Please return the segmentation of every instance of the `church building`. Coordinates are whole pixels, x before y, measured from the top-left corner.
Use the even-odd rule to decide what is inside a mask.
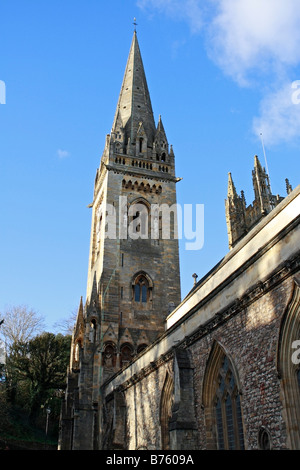
[[[166,136],[161,116],[155,121],[136,31],[133,37],[111,131],[106,137],[104,149],[95,179],[93,199],[91,205],[92,217],[86,300],[81,299],[73,334],[66,390],[61,412],[59,450],[118,450],[283,449],[300,449],[300,185],[293,190],[288,181],[286,198],[271,194],[269,176],[255,155],[253,175],[254,202],[247,207],[243,190],[239,196],[230,173],[225,210],[230,252],[197,283],[185,298],[181,301],[176,194],[175,154]]]

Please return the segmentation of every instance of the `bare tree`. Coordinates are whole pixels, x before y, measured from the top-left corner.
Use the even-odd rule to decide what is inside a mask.
[[[7,345],[11,345],[15,342],[25,343],[35,336],[41,333],[45,327],[44,318],[38,314],[35,310],[23,305],[16,306],[12,306],[0,315],[3,317],[3,322],[1,326],[1,336]]]
[[[57,322],[53,325],[56,331],[61,333],[65,335],[72,335],[75,323],[76,323],[77,315],[77,309],[74,309],[69,316],[69,317],[64,318]]]

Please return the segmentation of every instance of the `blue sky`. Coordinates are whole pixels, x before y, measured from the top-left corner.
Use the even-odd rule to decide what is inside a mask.
[[[300,14],[297,0],[117,0],[109,2],[97,0],[2,0],[0,24],[1,55],[0,60],[0,80],[6,84],[6,102],[0,105],[1,262],[0,279],[0,312],[11,305],[25,304],[46,318],[47,329],[52,331],[54,323],[70,316],[86,293],[91,216],[88,204],[92,202],[94,178],[103,151],[106,134],[110,132],[133,33],[133,17],[137,18],[137,30],[156,122],[161,113],[169,143],[173,145],[176,158],[176,173],[183,180],[176,186],[179,204],[205,204],[204,245],[200,251],[185,251],[185,239],[180,242],[182,297],[192,288],[194,271],[201,279],[228,251],[224,202],[227,190],[227,174],[231,170],[237,191],[245,190],[247,204],[254,198],[251,177],[255,153],[265,164],[260,135],[262,131],[273,193],[285,195],[285,177],[295,187],[299,184],[300,110],[292,83],[300,79]]]

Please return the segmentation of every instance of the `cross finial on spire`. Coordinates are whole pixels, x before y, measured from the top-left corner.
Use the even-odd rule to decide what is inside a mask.
[[[134,16],[134,23],[133,21],[134,28],[134,32],[136,32],[136,28],[137,24],[136,22],[136,18]]]

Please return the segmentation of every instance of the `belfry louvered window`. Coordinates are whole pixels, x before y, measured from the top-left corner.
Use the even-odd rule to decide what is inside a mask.
[[[220,368],[218,376],[218,385],[215,397],[215,413],[218,449],[222,450],[227,449],[231,450],[240,449],[244,449],[244,443],[240,400],[233,373],[231,369],[230,364],[226,356],[225,356]]]

